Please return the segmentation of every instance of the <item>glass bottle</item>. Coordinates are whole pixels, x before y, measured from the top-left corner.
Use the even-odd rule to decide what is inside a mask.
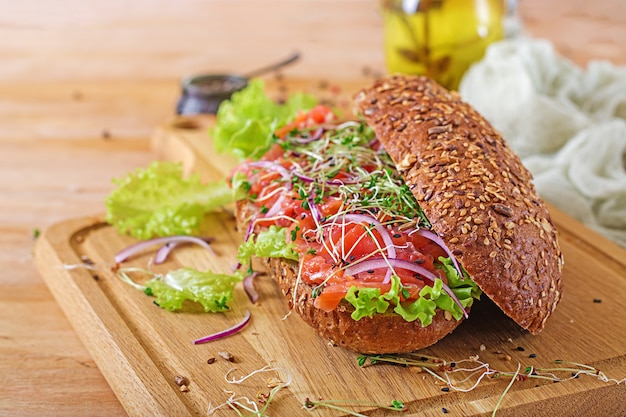
[[[457,89],[462,76],[472,63],[482,58],[488,45],[505,37],[505,20],[510,8],[511,0],[381,0],[381,11],[383,19],[383,26],[385,57],[388,72],[427,75],[449,89]]]

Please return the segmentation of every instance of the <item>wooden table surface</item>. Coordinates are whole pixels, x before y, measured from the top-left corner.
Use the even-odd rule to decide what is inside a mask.
[[[53,416],[120,416],[126,414],[51,295],[34,266],[32,255],[35,230],[42,230],[59,221],[103,212],[103,198],[111,189],[111,179],[155,159],[148,140],[155,127],[173,115],[181,77],[196,72],[234,71],[244,72],[282,58],[297,50],[303,55],[301,61],[283,72],[286,77],[301,79],[319,78],[339,81],[361,77],[368,72],[384,72],[380,19],[375,0],[331,1],[188,0],[134,1],[23,0],[18,2],[0,1],[0,373],[4,377],[0,398],[0,416],[40,415]],[[621,0],[520,0],[520,13],[527,34],[552,40],[560,52],[583,66],[589,59],[605,59],[617,64],[626,64],[626,3]]]

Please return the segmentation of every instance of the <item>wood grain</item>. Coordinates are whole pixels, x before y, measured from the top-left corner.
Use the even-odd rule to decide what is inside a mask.
[[[262,302],[252,306],[239,288],[230,314],[169,313],[154,306],[148,297],[117,279],[110,267],[115,252],[133,242],[99,220],[89,218],[61,223],[48,230],[37,246],[36,257],[43,276],[128,413],[134,415],[201,415],[212,404],[227,400],[226,389],[250,396],[265,389],[264,378],[239,389],[224,382],[227,367],[235,366],[240,376],[269,365],[285,370],[271,375],[280,378],[291,377],[291,385],[270,408],[276,415],[298,415],[306,398],[371,400],[382,405],[401,398],[409,408],[405,415],[436,415],[445,407],[451,415],[477,416],[491,413],[509,379],[486,379],[474,390],[467,393],[444,393],[435,378],[404,368],[383,365],[360,368],[354,353],[328,345],[296,315],[287,316],[286,301],[268,276],[257,280]],[[566,262],[564,273],[565,297],[545,329],[538,337],[523,331],[486,299],[473,309],[471,317],[450,336],[419,353],[456,361],[477,355],[497,370],[512,372],[519,366],[552,367],[554,359],[564,359],[596,367],[614,379],[626,378],[626,319],[621,312],[626,306],[622,293],[626,293],[626,252],[560,212],[552,208]],[[570,414],[618,415],[626,412],[622,397],[626,392],[626,384],[605,383],[586,375],[560,384],[533,379],[514,384],[500,407],[501,415],[540,415],[550,408]],[[174,159],[183,161],[189,171],[202,173],[207,180],[221,178],[234,166],[215,153],[206,132],[211,119],[185,120],[176,119],[156,132],[154,146]],[[225,212],[207,217],[204,232],[216,237],[215,249],[220,256],[214,257],[199,248],[181,248],[169,262],[154,269],[158,274],[187,265],[202,270],[228,271],[234,260],[239,239],[231,213]],[[203,346],[191,346],[192,339],[226,328],[240,320],[247,308],[254,320],[241,334]],[[61,265],[78,263],[85,256],[104,268],[96,276],[85,270],[65,271]],[[220,350],[230,351],[237,359],[236,363],[207,365],[206,359]],[[172,379],[179,373],[191,379],[190,392],[181,394]],[[130,266],[145,267],[153,252],[131,259]]]
[[[216,0],[155,1],[139,0],[129,3],[120,1],[26,0],[0,3],[0,226],[0,374],[11,380],[0,391],[0,416],[123,416],[127,414],[42,280],[33,261],[34,229],[45,230],[64,219],[79,218],[103,211],[102,200],[111,188],[111,179],[137,167],[145,166],[157,156],[150,150],[149,138],[156,125],[171,117],[179,91],[179,80],[185,75],[199,71],[220,70],[246,71],[284,57],[296,48],[304,55],[301,62],[283,71],[285,79],[317,77],[340,83],[361,77],[365,69],[375,72],[384,70],[380,24],[374,0],[331,1],[327,0],[298,1]],[[524,0],[520,2],[520,12],[527,34],[551,39],[558,50],[582,66],[590,59],[606,59],[618,64],[626,64],[624,45],[626,14],[623,0],[574,1],[556,0]],[[253,30],[241,30],[240,21]],[[572,404],[581,404],[574,395]],[[547,409],[554,416],[559,410]]]
[[[0,70],[0,77],[7,81],[40,81],[175,80],[192,73],[230,71],[244,73],[278,60],[297,50],[303,52],[303,60],[288,70],[290,76],[304,78],[314,74],[319,77],[346,80],[362,75],[364,70],[385,71],[382,43],[381,20],[376,0],[305,1],[277,0],[270,3],[254,0],[188,0],[184,1],[162,0],[157,8],[148,0],[137,1],[127,8],[122,0],[85,2],[74,0],[53,1],[23,0],[18,5],[8,2],[0,2],[0,56],[5,64]],[[624,3],[617,0],[585,1],[541,0],[522,0],[519,9],[526,33],[554,40],[557,49],[581,65],[592,59],[605,59],[626,64],[622,42],[626,12]]]

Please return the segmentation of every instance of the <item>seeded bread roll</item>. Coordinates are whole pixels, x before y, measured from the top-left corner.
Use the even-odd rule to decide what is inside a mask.
[[[302,318],[309,325],[319,334],[333,344],[357,352],[367,354],[402,353],[418,350],[434,344],[454,330],[463,320],[456,320],[439,309],[429,326],[423,328],[418,320],[409,323],[396,313],[377,314],[370,318],[366,317],[356,321],[350,317],[355,308],[343,299],[335,311],[329,312],[316,308],[312,296],[313,287],[301,281],[297,282],[298,266],[296,262],[282,259],[271,258],[262,260],[270,274],[286,297],[289,307],[294,309]],[[258,209],[252,204],[242,200],[237,203],[236,210],[238,229],[245,233],[248,222]]]
[[[458,94],[447,90],[425,77],[396,75],[379,80],[356,96],[357,110],[374,130],[405,179],[436,232],[441,236],[480,288],[509,316],[522,327],[534,334],[540,332],[559,301],[562,289],[561,277],[562,259],[556,231],[544,202],[538,197],[532,184],[532,176],[494,128],[473,108],[461,100]]]

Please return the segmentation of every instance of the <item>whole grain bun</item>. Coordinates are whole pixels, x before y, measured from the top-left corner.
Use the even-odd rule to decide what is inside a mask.
[[[439,310],[428,327],[422,327],[420,321],[408,322],[395,313],[374,315],[370,318],[366,317],[356,321],[350,317],[355,308],[347,302],[343,300],[335,311],[329,312],[316,308],[312,295],[313,287],[301,281],[297,282],[298,266],[296,262],[282,259],[271,258],[262,260],[270,274],[286,297],[289,307],[294,309],[300,317],[320,335],[334,345],[365,354],[404,353],[421,349],[432,345],[454,330],[462,321],[445,315]],[[245,233],[249,221],[256,213],[256,207],[241,199],[236,205],[237,229]]]
[[[328,312],[315,307],[311,295],[313,288],[307,284],[300,282],[296,287],[297,267],[295,263],[273,258],[266,261],[273,276],[289,303],[308,325],[314,328],[319,334],[333,344],[357,352],[369,354],[398,353],[409,352],[431,346],[451,332],[460,324],[462,320],[446,319],[442,311],[438,311],[430,325],[423,328],[419,320],[408,322],[399,315],[394,313],[377,314],[372,317],[365,317],[357,321],[350,317],[355,308],[343,300],[335,310]],[[295,305],[293,305],[293,290],[297,291],[295,297]]]
[[[357,110],[374,130],[405,179],[436,232],[442,237],[480,288],[509,316],[522,327],[535,334],[542,330],[561,297],[562,285],[561,281],[562,259],[556,231],[544,202],[536,195],[531,175],[498,132],[481,115],[454,92],[450,92],[426,77],[397,75],[381,79],[356,95]]]

